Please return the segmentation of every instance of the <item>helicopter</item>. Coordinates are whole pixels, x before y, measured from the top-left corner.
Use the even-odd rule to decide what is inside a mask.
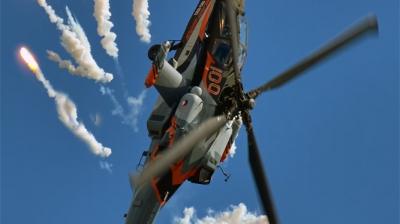
[[[250,111],[255,108],[255,99],[262,93],[275,89],[297,77],[311,67],[329,56],[334,52],[370,32],[378,32],[377,18],[371,13],[353,24],[320,48],[299,62],[256,89],[244,92],[241,75],[248,50],[248,23],[245,17],[244,4],[246,0],[200,0],[196,7],[180,40],[171,40],[152,46],[148,52],[148,57],[152,62],[144,83],[147,89],[153,85],[160,95],[147,121],[147,129],[151,142],[148,150],[143,152],[136,169],[139,174],[129,173],[130,183],[134,193],[128,213],[124,215],[126,224],[153,223],[160,210],[186,180],[192,183],[209,185],[215,172],[219,167],[228,181],[229,177],[218,164],[225,160],[240,129],[244,125],[247,132],[249,161],[263,210],[271,224],[279,223],[278,217],[270,192],[253,129]],[[167,60],[168,52],[175,51],[174,56]]]

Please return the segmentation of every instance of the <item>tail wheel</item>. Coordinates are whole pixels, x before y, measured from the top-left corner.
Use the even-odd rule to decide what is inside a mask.
[[[153,45],[152,48],[151,46],[148,52],[148,57],[151,61],[155,61],[153,60],[155,59],[158,52],[161,46],[160,44],[155,44],[157,45]]]

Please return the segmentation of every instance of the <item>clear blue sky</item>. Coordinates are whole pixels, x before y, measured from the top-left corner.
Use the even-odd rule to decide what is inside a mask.
[[[246,17],[250,24],[249,49],[243,72],[244,89],[250,90],[271,78],[309,53],[355,20],[370,12],[376,13],[379,24],[379,38],[368,38],[339,53],[283,87],[258,97],[253,113],[253,124],[281,222],[285,224],[376,223],[399,224],[399,2],[392,0],[371,0],[305,1],[283,0],[279,1],[246,1]],[[92,80],[72,75],[47,58],[46,50],[56,51],[63,59],[73,60],[60,44],[60,32],[35,0],[1,1],[1,223],[123,223],[132,195],[128,179],[128,171],[134,169],[143,150],[147,150],[150,140],[147,136],[146,121],[157,97],[157,91],[153,88],[146,91],[146,97],[138,115],[138,132],[110,112],[116,108],[110,98],[100,93],[100,85]],[[59,16],[66,19],[65,6],[69,7],[85,31],[91,46],[93,57],[104,70],[114,74],[114,80],[105,86],[114,90],[114,95],[125,111],[129,109],[124,97],[123,82],[128,92],[128,96],[137,97],[145,88],[143,83],[151,64],[147,57],[147,51],[150,46],[168,39],[179,39],[198,1],[149,1],[151,44],[142,43],[135,31],[135,21],[132,16],[132,0],[110,1],[113,26],[112,31],[116,33],[123,79],[117,73],[115,62],[102,48],[96,30],[97,24],[93,16],[94,1],[47,0]],[[227,162],[226,171],[232,175],[227,184],[220,172],[216,173],[211,184],[205,187],[186,182],[159,214],[156,223],[172,223],[174,216],[183,216],[184,207],[194,207],[199,218],[205,216],[208,208],[222,212],[232,205],[245,204],[250,211],[259,211],[260,207],[248,164],[245,133],[242,129],[236,142],[237,154]],[[114,150],[110,157],[104,159],[91,153],[88,147],[59,121],[53,98],[49,98],[43,86],[21,60],[18,54],[20,46],[26,46],[34,53],[44,74],[56,90],[66,93],[78,108],[78,118],[100,143]],[[90,118],[98,112],[102,123],[97,127]],[[112,164],[112,173],[100,168],[100,162]]]

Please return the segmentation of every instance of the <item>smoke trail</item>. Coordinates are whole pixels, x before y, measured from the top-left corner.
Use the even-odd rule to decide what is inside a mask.
[[[20,49],[20,54],[29,67],[35,74],[38,80],[43,83],[44,87],[47,89],[49,97],[55,98],[57,109],[59,115],[59,119],[77,136],[83,140],[89,146],[93,153],[102,156],[109,156],[111,153],[111,149],[102,146],[102,144],[97,142],[93,135],[85,128],[83,124],[77,121],[77,110],[75,105],[65,94],[55,91],[48,80],[46,80],[43,74],[40,69],[38,64],[31,53],[24,47]]]
[[[115,25],[110,21],[109,20],[111,16],[111,14],[109,10],[110,9],[110,5],[108,0],[94,0],[95,3],[93,16],[94,16],[98,24],[98,26],[97,31],[99,36],[104,36],[104,37],[101,41],[102,46],[106,50],[107,54],[115,58],[118,57],[118,50],[117,45],[115,42],[117,35],[109,30]]]
[[[127,98],[129,94],[126,88],[126,85],[123,74],[122,69],[119,63],[118,58],[114,58],[115,65],[116,67],[117,75],[120,77],[121,81],[122,89],[124,93],[124,97]]]
[[[123,108],[116,98],[113,94],[113,90],[112,90],[107,87],[102,87],[101,86],[100,91],[103,95],[108,95],[111,99],[114,105],[115,109],[113,110],[112,111],[112,115],[117,115],[123,118],[125,117],[124,110]]]
[[[68,25],[71,31],[75,34],[76,38],[78,38],[81,44],[85,49],[87,51],[90,53],[91,49],[91,47],[88,39],[83,29],[80,25],[75,16],[75,18],[74,19],[68,7],[66,5],[66,11],[68,19]]]
[[[133,125],[135,133],[136,132],[138,132],[137,123],[137,115],[138,115],[143,104],[143,101],[146,95],[146,91],[144,89],[139,96],[137,98],[133,97],[128,97],[127,99],[127,103],[130,108],[130,112],[126,117],[129,124]]]
[[[51,22],[56,24],[58,29],[62,32],[61,38],[61,44],[65,49],[75,60],[78,65],[78,68],[85,70],[85,72],[71,73],[75,75],[78,74],[85,77],[97,80],[95,81],[109,82],[113,79],[113,75],[110,73],[106,73],[103,69],[98,66],[90,52],[90,45],[86,35],[83,30],[81,26],[76,22],[69,11],[68,7],[66,7],[68,18],[68,25],[63,24],[63,19],[57,16],[51,6],[47,5],[46,0],[38,0],[39,5],[43,7],[49,16]]]
[[[94,154],[99,155],[103,157],[108,157],[111,153],[111,149],[104,146],[96,140],[94,136],[85,128],[84,124],[77,121],[77,109],[75,104],[65,94],[55,91],[51,85],[48,80],[45,79],[43,74],[40,69],[37,69],[35,73],[38,80],[43,83],[44,87],[46,88],[50,97],[55,98],[59,118],[64,124],[67,127],[78,137],[88,145],[91,150]]]
[[[85,76],[87,76],[87,70],[86,70],[80,66],[79,66],[76,68],[72,63],[70,60],[62,60],[58,54],[52,51],[47,50],[47,52],[49,56],[48,58],[51,60],[59,63],[59,67],[68,69],[69,73],[72,74],[80,75],[84,77]]]
[[[133,10],[132,14],[134,18],[136,21],[136,30],[137,34],[141,37],[140,41],[148,43],[150,43],[150,40],[151,36],[148,28],[150,24],[150,21],[148,20],[150,13],[148,10],[148,0],[134,0],[133,6]]]
[[[46,0],[38,0],[39,5],[43,7],[48,15],[49,15],[50,20],[52,23],[56,23],[59,29],[61,30],[63,29],[65,25],[63,23],[63,19],[57,16],[51,6],[47,5]]]
[[[185,224],[192,224],[190,223],[199,224],[220,224],[224,223],[237,224],[267,224],[269,223],[265,215],[258,215],[247,211],[246,207],[242,202],[237,206],[230,206],[230,209],[224,212],[220,212],[216,213],[212,210],[209,210],[207,216],[200,219],[195,216],[195,211],[193,207],[185,208],[183,212],[185,216],[182,218],[174,217],[174,223]]]
[[[129,109],[130,109],[128,114],[125,114],[125,112],[123,108],[114,95],[113,92],[114,91],[107,87],[101,87],[100,90],[103,95],[108,95],[112,101],[114,105],[115,109],[111,111],[112,115],[116,115],[122,118],[122,123],[131,126],[137,134],[138,130],[137,123],[137,117],[143,104],[143,101],[146,95],[146,91],[145,90],[141,92],[141,93],[137,98],[129,96],[130,97],[126,97],[126,99]]]

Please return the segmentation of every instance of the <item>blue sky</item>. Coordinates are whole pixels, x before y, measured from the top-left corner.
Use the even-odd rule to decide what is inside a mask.
[[[315,1],[282,0],[278,1],[246,1],[245,10],[250,26],[248,55],[243,72],[244,89],[253,89],[293,64],[357,19],[370,12],[376,13],[379,24],[379,38],[367,38],[313,68],[297,79],[278,89],[260,96],[252,113],[254,128],[281,222],[286,224],[309,223],[379,223],[394,224],[399,221],[399,1],[359,0]],[[116,108],[111,98],[99,92],[101,85],[94,80],[72,75],[47,58],[46,50],[52,50],[65,59],[74,61],[60,44],[60,32],[35,0],[2,1],[1,16],[1,223],[122,223],[131,201],[132,194],[128,180],[128,171],[134,169],[143,150],[147,150],[150,140],[147,136],[146,121],[157,97],[155,88],[148,89],[136,118],[138,131],[112,112]],[[66,20],[65,5],[69,8],[84,30],[91,45],[91,52],[98,65],[106,71],[114,74],[114,79],[104,86],[114,90],[114,95],[127,115],[130,109],[126,97],[138,98],[145,88],[143,83],[151,64],[147,57],[148,47],[168,39],[179,39],[198,1],[149,1],[151,44],[143,43],[135,31],[136,24],[132,14],[132,0],[110,1],[113,25],[112,31],[117,34],[116,42],[119,49],[118,59],[122,72],[120,76],[115,62],[101,46],[93,11],[94,1],[47,0],[58,15]],[[161,211],[155,223],[172,223],[175,217],[183,217],[184,207],[194,207],[197,217],[205,217],[208,208],[217,212],[244,203],[250,212],[260,212],[260,207],[248,164],[245,131],[241,130],[236,142],[238,152],[224,165],[227,172],[233,174],[227,184],[220,172],[216,173],[211,184],[207,186],[185,183]],[[67,94],[76,105],[78,118],[101,144],[112,149],[112,154],[106,158],[98,157],[58,119],[55,103],[40,83],[19,57],[19,49],[22,45],[28,47],[35,56],[43,73],[56,90]],[[100,167],[100,163],[113,164],[111,173]],[[96,126],[91,118],[97,114],[101,117],[101,124]]]

